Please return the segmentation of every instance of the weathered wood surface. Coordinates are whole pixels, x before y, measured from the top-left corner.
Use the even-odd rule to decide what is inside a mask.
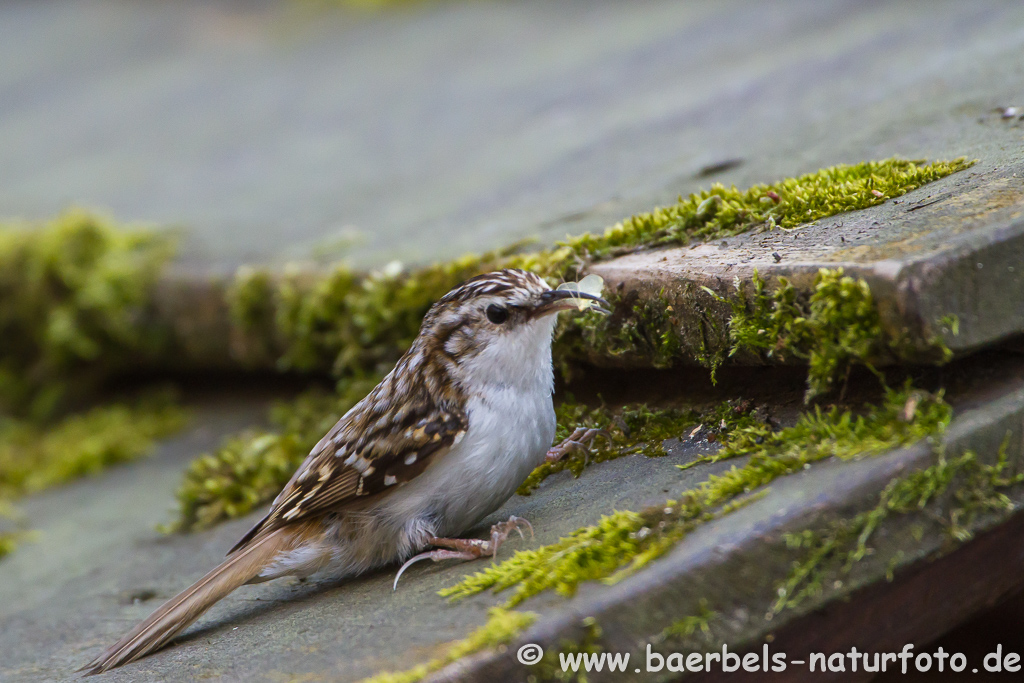
[[[843,268],[847,274],[866,279],[878,304],[884,328],[894,339],[906,334],[926,360],[928,341],[940,336],[960,356],[1024,331],[1024,163],[985,159],[973,168],[928,185],[876,208],[826,218],[799,229],[746,234],[693,246],[641,252],[592,266],[589,270],[604,277],[610,290],[619,292],[626,301],[660,300],[673,307],[684,359],[699,352],[702,341],[713,351],[727,350],[730,309],[700,289],[707,286],[723,297],[735,297],[737,281],[749,294],[754,271],[771,283],[784,276],[802,291],[809,291],[820,268]],[[959,322],[959,334],[953,335],[941,320],[955,315]],[[615,361],[644,363],[644,359],[627,357]],[[595,353],[591,361],[606,364],[607,360]],[[741,355],[733,360],[751,360]]]

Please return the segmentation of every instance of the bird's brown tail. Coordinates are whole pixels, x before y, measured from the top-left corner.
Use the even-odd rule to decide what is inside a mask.
[[[80,670],[87,675],[98,674],[140,658],[160,648],[190,625],[215,603],[240,586],[257,577],[261,571],[278,553],[295,548],[297,535],[291,530],[280,529],[233,553],[222,563],[191,586],[166,602],[144,621],[139,624],[117,642]]]

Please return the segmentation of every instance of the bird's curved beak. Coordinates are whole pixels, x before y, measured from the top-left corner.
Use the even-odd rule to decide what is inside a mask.
[[[593,309],[605,314],[610,314],[610,304],[602,298],[585,292],[566,290],[549,290],[539,295],[536,306],[531,313],[531,317],[541,317],[564,310],[578,309],[580,310]],[[596,302],[596,304],[582,304],[580,300],[588,300]]]

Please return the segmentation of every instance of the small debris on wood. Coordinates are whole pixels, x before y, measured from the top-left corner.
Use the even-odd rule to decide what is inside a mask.
[[[155,598],[159,597],[159,592],[152,588],[144,588],[124,593],[123,602],[127,604],[138,604],[149,601]]]
[[[623,434],[626,438],[630,438],[631,432],[627,424],[621,415],[616,415],[612,421],[615,426],[618,427]]]
[[[905,422],[911,422],[916,412],[916,410],[923,396],[921,392],[913,392],[908,398],[905,404],[900,418]]]
[[[734,158],[711,164],[702,167],[697,174],[698,179],[718,174],[735,168],[743,164],[744,160],[740,158]]]

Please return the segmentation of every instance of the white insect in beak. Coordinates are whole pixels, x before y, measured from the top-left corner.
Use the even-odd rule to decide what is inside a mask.
[[[604,282],[603,278],[595,274],[591,274],[586,276],[581,280],[577,282],[566,282],[559,285],[555,291],[566,291],[591,295],[600,298],[604,287]],[[589,308],[595,308],[607,313],[600,305],[599,301],[592,298],[575,297],[574,301],[578,310],[582,312]]]

